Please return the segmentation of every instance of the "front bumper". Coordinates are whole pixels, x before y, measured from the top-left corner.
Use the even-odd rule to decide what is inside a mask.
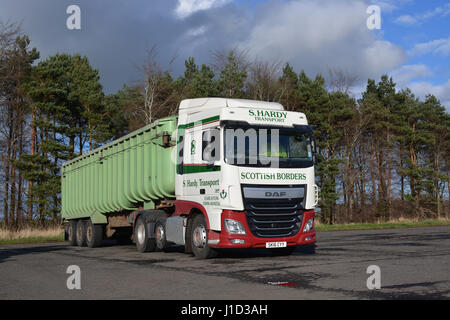
[[[314,210],[304,211],[302,225],[299,231],[296,235],[288,237],[266,238],[257,237],[251,233],[245,216],[245,212],[239,212],[228,210],[224,210],[222,213],[221,226],[221,232],[210,230],[208,234],[208,246],[215,248],[265,248],[267,242],[287,242],[287,246],[313,244],[316,240],[316,236],[314,228],[309,232],[303,234],[303,230],[307,221],[314,217]],[[226,219],[232,219],[240,222],[245,227],[246,235],[231,234],[227,232],[223,220]],[[232,242],[232,240],[241,240],[240,243]]]

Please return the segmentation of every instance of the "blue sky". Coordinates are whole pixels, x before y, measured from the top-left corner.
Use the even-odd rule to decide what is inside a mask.
[[[390,13],[386,12],[384,16],[383,31],[383,38],[398,44],[408,52],[408,59],[406,63],[410,65],[418,65],[422,64],[428,67],[433,74],[425,78],[428,82],[434,85],[439,85],[446,82],[450,79],[450,62],[449,58],[450,52],[450,2],[446,1],[410,1]],[[441,50],[437,47],[432,45],[433,41],[442,40]],[[424,49],[420,51],[416,50],[419,43]]]
[[[99,69],[106,92],[114,92],[125,84],[137,83],[142,77],[136,67],[144,62],[147,51],[155,45],[158,53],[157,59],[175,75],[182,74],[186,57],[195,56],[197,63],[211,63],[212,51],[236,48],[248,50],[250,54],[257,59],[292,63],[297,72],[303,69],[311,76],[320,73],[326,75],[329,70],[341,70],[360,79],[351,87],[355,97],[359,95],[369,77],[377,79],[384,73],[392,75],[400,88],[410,87],[421,99],[428,93],[435,94],[450,112],[450,1],[388,0],[141,0],[1,0],[0,5],[0,20],[21,22],[23,31],[31,36],[32,42],[41,52],[43,58],[58,52],[80,53],[87,56],[94,67]],[[66,7],[75,3],[81,7],[82,30],[67,30],[66,25]],[[368,16],[366,10],[369,5],[378,5],[381,10],[382,25],[380,30],[368,30],[366,23]],[[174,56],[174,62],[168,65]]]

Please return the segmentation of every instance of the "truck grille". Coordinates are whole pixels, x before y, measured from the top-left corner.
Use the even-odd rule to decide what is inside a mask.
[[[249,227],[252,234],[258,237],[268,238],[287,237],[296,235],[299,231],[301,227],[303,218],[303,204],[306,186],[284,186],[256,187],[261,189],[261,195],[257,198],[251,198],[245,197],[246,191],[246,186],[243,186],[244,205],[247,212],[246,216]],[[287,188],[303,188],[302,192],[300,193],[301,197],[295,198],[264,198],[265,190],[269,194],[278,190],[284,190]],[[248,188],[254,190],[255,186],[247,185]]]

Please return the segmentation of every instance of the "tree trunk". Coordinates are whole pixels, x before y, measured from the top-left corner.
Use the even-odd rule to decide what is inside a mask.
[[[419,200],[420,202],[419,196],[420,192],[417,188],[416,183],[417,183],[415,178],[410,178],[410,184],[411,194],[415,199],[415,206],[416,214],[420,213],[419,212],[420,205]],[[411,165],[411,169],[413,170],[417,170],[417,159],[413,143],[410,143],[409,149]],[[415,126],[412,127],[415,128]]]
[[[10,198],[9,208],[10,212],[10,222],[13,226],[17,226],[16,207],[17,203],[16,198],[16,168],[14,162],[12,162],[16,160],[17,152],[17,145],[15,137],[15,133],[13,134],[14,138],[12,149],[11,161],[11,172],[10,183],[11,187]]]
[[[433,152],[434,162],[433,160],[434,170],[434,178],[433,176],[434,182],[435,195],[437,210],[437,217],[440,218],[441,214],[441,204],[439,186],[439,176],[438,178],[439,170],[439,150],[437,150],[437,146],[438,142],[436,141],[438,137],[435,137],[435,147]]]
[[[22,197],[23,179],[22,174],[20,169],[18,172],[19,173],[18,178],[17,202],[17,213],[16,211],[17,219],[17,223],[20,228],[23,224],[23,208]],[[23,141],[24,137],[23,132],[23,119],[20,123],[19,138],[19,159],[23,152]]]
[[[7,146],[6,155],[4,155],[5,167],[4,171],[5,173],[5,182],[4,205],[4,220],[6,228],[10,228],[9,209],[10,206],[9,201],[10,175],[10,162],[11,148],[13,131],[12,124],[12,111],[10,106],[8,106],[8,118],[7,116],[8,133]]]
[[[370,144],[371,148],[370,153],[370,168],[372,187],[372,206],[375,206],[376,204],[376,187],[375,168],[375,158],[374,154],[375,152],[373,144],[373,140],[371,138]]]
[[[36,154],[36,145],[37,133],[35,121],[36,121],[36,106],[32,105],[32,111],[31,138],[31,142],[30,155],[33,156]],[[28,184],[28,196],[27,217],[28,223],[31,223],[33,218],[33,203],[34,199],[33,192],[33,181],[29,181]]]
[[[3,203],[4,201],[4,206],[3,215],[5,227],[8,228],[9,226],[9,205],[8,201],[9,191],[9,172],[10,168],[9,163],[9,146],[4,160],[5,164],[4,175],[5,175],[4,194]]]
[[[387,140],[388,146],[386,152],[387,164],[386,162],[387,178],[387,184],[386,197],[387,205],[386,218],[389,222],[389,220],[391,216],[391,194],[392,174],[392,166],[391,153],[392,149],[390,147],[390,135],[389,128],[388,126],[387,136]]]

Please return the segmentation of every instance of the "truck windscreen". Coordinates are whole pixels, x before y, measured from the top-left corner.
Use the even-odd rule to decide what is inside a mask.
[[[303,128],[290,129],[282,128],[273,128],[251,127],[245,128],[239,127],[225,127],[225,162],[232,165],[252,167],[304,168],[314,166],[314,140],[311,129],[305,125]]]

